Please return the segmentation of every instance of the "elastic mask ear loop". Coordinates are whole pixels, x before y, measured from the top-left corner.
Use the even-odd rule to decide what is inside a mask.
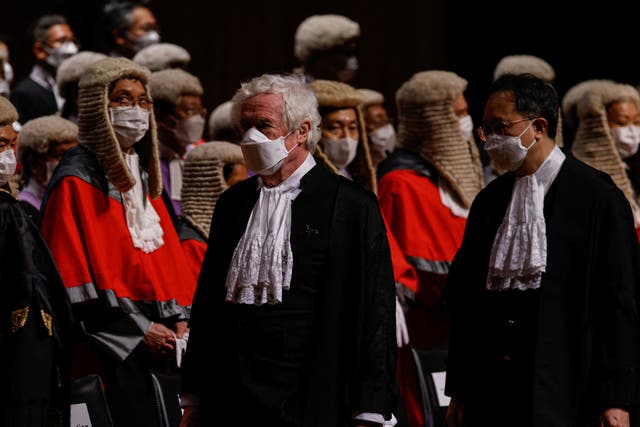
[[[518,138],[521,138],[524,133],[532,126],[536,119],[532,119],[532,122],[521,132],[522,133],[518,135]]]
[[[294,151],[294,150],[300,146],[301,146],[302,142],[297,142],[296,145],[289,150],[287,150],[287,154],[289,154]],[[293,129],[284,136],[285,141],[287,137],[297,130],[298,129]],[[284,144],[284,139],[283,142]]]
[[[522,141],[521,138],[524,133],[532,126],[536,119],[532,119],[532,121],[528,127],[523,130],[523,131],[518,137],[520,140],[520,145],[522,145]],[[527,151],[531,149],[538,141],[539,140],[534,137],[534,141],[527,147],[525,147]]]

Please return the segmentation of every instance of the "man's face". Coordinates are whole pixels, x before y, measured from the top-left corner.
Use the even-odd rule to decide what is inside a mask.
[[[469,114],[468,113],[468,104],[463,94],[462,94],[456,98],[452,103],[452,106],[456,117],[460,118],[464,117]]]
[[[206,118],[206,109],[204,109],[202,105],[202,101],[200,96],[192,95],[184,95],[179,98],[174,110],[174,113],[178,119],[187,119],[196,115],[199,115]]]
[[[35,42],[34,47],[34,53],[39,60],[45,60],[49,55],[52,50],[60,47],[65,43],[70,42],[78,45],[78,42],[71,28],[66,24],[61,24],[57,25],[54,25],[50,27],[47,33],[48,37],[45,43]]]
[[[150,31],[157,31],[157,21],[154,15],[148,8],[140,6],[133,9],[131,13],[132,17],[132,24],[129,29],[129,33],[135,38],[142,36]]]
[[[309,134],[310,120],[306,119],[296,125],[295,130],[291,131],[285,123],[284,118],[284,111],[285,105],[282,95],[271,93],[263,93],[245,100],[240,107],[240,115],[239,130],[242,135],[250,129],[254,127],[272,141],[264,144],[273,144],[273,140],[285,136],[284,144],[288,154],[278,172],[278,177],[286,176],[293,171],[288,168],[302,160],[308,155],[308,149],[305,144]]]
[[[494,133],[502,135],[515,136],[520,135],[522,145],[526,147],[532,144],[535,139],[535,130],[533,126],[530,126],[532,122],[528,117],[516,111],[515,106],[515,99],[513,93],[509,92],[494,92],[489,98],[485,106],[483,118],[483,127],[485,130],[485,138]],[[531,136],[527,136],[530,132]]]
[[[364,117],[365,119],[367,132],[372,132],[390,123],[388,115],[386,109],[382,105],[378,104],[374,104],[367,107],[364,113]]]
[[[143,84],[139,80],[133,79],[119,79],[116,83],[113,89],[109,95],[109,101],[108,105],[110,108],[139,106],[144,109],[149,109],[152,107]]]
[[[276,139],[286,134],[288,130],[283,121],[284,102],[281,95],[272,93],[264,93],[255,96],[244,101],[240,110],[240,130],[243,135],[250,128],[254,127],[271,140]]]
[[[7,124],[9,125],[0,126],[0,152],[11,149],[15,150],[16,145],[17,141],[17,134],[14,130],[12,124]]]
[[[143,6],[139,6],[132,9],[131,14],[132,24],[124,34],[117,34],[115,37],[115,43],[134,53],[149,45],[159,41],[159,31],[156,19],[151,10]],[[156,35],[156,39],[146,39],[152,35]]]
[[[624,127],[634,125],[640,125],[640,116],[637,105],[634,101],[618,101],[611,104],[607,107],[607,119],[610,128]]]
[[[328,113],[323,117],[321,127],[322,137],[326,140],[338,140],[348,137],[355,140],[359,140],[359,132],[356,111],[352,108],[345,108],[343,109],[335,110]]]

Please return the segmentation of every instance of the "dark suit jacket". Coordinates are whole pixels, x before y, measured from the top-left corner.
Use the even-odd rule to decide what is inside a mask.
[[[19,116],[19,121],[23,124],[32,119],[43,116],[54,114],[58,112],[58,106],[53,92],[42,87],[30,78],[24,78],[11,92],[10,99],[18,112]]]
[[[637,398],[640,341],[637,302],[639,249],[629,205],[623,194],[608,176],[571,157],[567,157],[545,198],[544,210],[547,239],[547,265],[539,292],[536,308],[537,321],[529,338],[533,346],[532,369],[528,372],[531,420],[523,420],[522,425],[545,426],[585,426],[597,421],[597,413],[607,406],[631,407]],[[490,254],[494,238],[510,200],[515,176],[510,172],[492,182],[478,195],[471,208],[464,239],[450,270],[446,293],[453,315],[453,326],[450,342],[446,390],[449,395],[461,396],[464,401],[485,400],[487,413],[499,414],[504,401],[514,390],[496,390],[492,388],[496,373],[492,371],[490,362],[500,350],[487,343],[496,341],[502,327],[491,322],[495,312],[516,301],[507,295],[498,306],[496,291],[486,291],[485,286]]]
[[[233,186],[224,192],[216,205],[208,245],[192,309],[190,338],[184,364],[183,393],[194,393],[201,397],[206,419],[223,420],[231,425],[254,425],[349,426],[354,411],[377,412],[388,418],[395,409],[395,369],[396,363],[394,282],[386,233],[374,194],[316,164],[301,180],[301,192],[292,203],[291,242],[294,262],[291,289],[284,292],[282,304],[251,306],[225,302],[225,280],[234,249],[245,230],[248,219],[259,194],[256,176]],[[216,353],[217,365],[212,365],[211,345]]]

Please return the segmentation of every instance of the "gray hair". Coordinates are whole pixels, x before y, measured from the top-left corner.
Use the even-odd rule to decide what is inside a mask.
[[[281,95],[284,102],[283,120],[289,131],[300,125],[303,120],[311,119],[311,127],[306,143],[306,148],[313,154],[321,134],[320,127],[321,119],[318,109],[318,103],[314,93],[306,84],[303,76],[291,74],[287,75],[269,74],[264,74],[247,82],[243,83],[232,98],[232,119],[235,124],[239,123],[240,117],[240,108],[243,102],[250,98],[263,93],[272,93]]]
[[[65,17],[61,15],[55,14],[51,15],[44,15],[39,18],[34,24],[31,36],[32,36],[33,42],[39,42],[43,44],[47,43],[49,36],[48,32],[50,28],[56,25],[69,25]]]

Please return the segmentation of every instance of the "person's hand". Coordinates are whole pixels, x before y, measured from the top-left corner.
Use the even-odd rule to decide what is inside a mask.
[[[630,427],[630,420],[628,411],[620,408],[608,408],[601,414],[599,426],[602,427]]]
[[[409,343],[408,330],[404,314],[403,308],[396,295],[396,333],[397,345],[399,348]]]
[[[458,399],[452,397],[448,406],[445,418],[446,423],[447,427],[461,427],[463,419],[463,403]]]
[[[185,321],[177,321],[174,326],[175,334],[177,338],[183,338],[184,334],[189,332],[188,323]]]
[[[188,406],[184,408],[183,414],[182,416],[179,427],[199,427],[201,424],[200,414],[200,410],[199,406]]]
[[[142,340],[142,343],[151,354],[162,359],[170,359],[175,357],[175,337],[173,331],[161,324],[154,322],[149,330]]]

